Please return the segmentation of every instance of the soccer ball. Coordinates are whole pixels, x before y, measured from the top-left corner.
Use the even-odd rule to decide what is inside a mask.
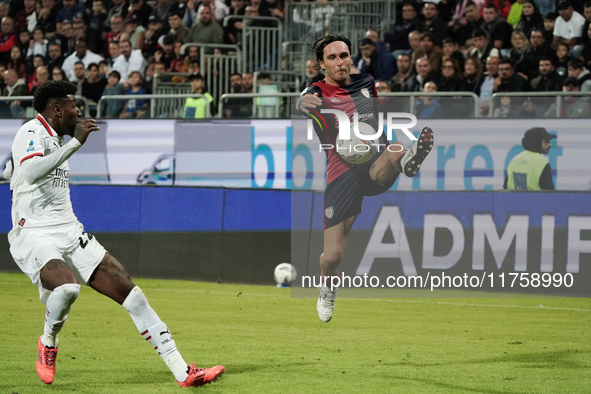
[[[274,273],[274,278],[277,284],[277,287],[290,287],[291,282],[295,280],[297,276],[297,272],[294,266],[288,263],[281,263],[275,268]]]
[[[355,135],[352,124],[350,134],[351,139],[339,139],[337,142],[337,152],[344,161],[354,165],[366,163],[374,157],[378,150],[377,144],[379,143],[379,140],[362,140]],[[363,122],[358,123],[360,133],[366,135],[373,135],[376,131],[368,124]]]

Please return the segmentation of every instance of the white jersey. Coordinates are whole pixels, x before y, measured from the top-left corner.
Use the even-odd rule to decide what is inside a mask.
[[[32,228],[53,226],[78,221],[71,206],[68,176],[69,168],[66,160],[81,147],[80,142],[74,138],[62,147],[62,139],[40,114],[36,118],[24,124],[16,134],[12,147],[12,158],[13,168],[10,181],[13,202],[12,213],[13,228],[9,237],[9,241],[15,238],[20,228]]]

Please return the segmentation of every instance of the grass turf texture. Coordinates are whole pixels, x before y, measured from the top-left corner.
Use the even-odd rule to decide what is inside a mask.
[[[323,393],[334,392],[355,393],[587,393],[591,392],[591,343],[590,338],[591,300],[584,299],[337,299],[335,316],[329,324],[319,322],[314,299],[291,299],[289,290],[272,287],[161,280],[136,279],[135,283],[141,287],[154,308],[168,325],[185,360],[201,366],[226,365],[227,372],[214,383],[194,390],[224,393]],[[35,373],[36,341],[42,330],[44,307],[38,300],[37,290],[24,275],[2,273],[0,277],[2,319],[0,393],[171,393],[182,392],[161,359],[141,337],[124,309],[88,287],[83,288],[61,333],[56,378],[51,386],[44,385]]]

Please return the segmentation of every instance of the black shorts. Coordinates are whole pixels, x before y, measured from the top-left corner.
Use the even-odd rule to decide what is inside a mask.
[[[384,183],[379,183],[372,180],[369,173],[371,166],[378,158],[382,152],[380,152],[369,161],[363,164],[354,166],[350,169],[331,182],[327,187],[324,194],[324,208],[323,212],[324,226],[324,230],[336,225],[350,217],[358,215],[361,211],[362,202],[364,196],[371,196],[381,194],[390,189],[398,177],[398,173],[389,180]]]

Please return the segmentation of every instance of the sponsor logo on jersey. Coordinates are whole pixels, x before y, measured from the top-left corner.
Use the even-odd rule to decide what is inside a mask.
[[[38,258],[36,257],[34,260],[35,263],[38,268],[41,268],[42,264],[42,261]],[[49,310],[48,313],[49,315]]]
[[[22,218],[21,219],[19,222],[19,224],[21,227],[24,226],[24,225],[26,221],[26,219]]]
[[[370,94],[367,88],[363,88],[362,87],[361,92],[366,98],[369,98],[370,96]]]
[[[333,102],[340,102],[340,99],[336,98],[331,98],[330,101]]]
[[[326,217],[331,220],[334,215],[334,210],[333,206],[330,206],[326,208],[324,212]]]
[[[28,147],[26,152],[30,152],[35,150],[34,143],[33,139],[32,141],[31,139],[28,144]]]

